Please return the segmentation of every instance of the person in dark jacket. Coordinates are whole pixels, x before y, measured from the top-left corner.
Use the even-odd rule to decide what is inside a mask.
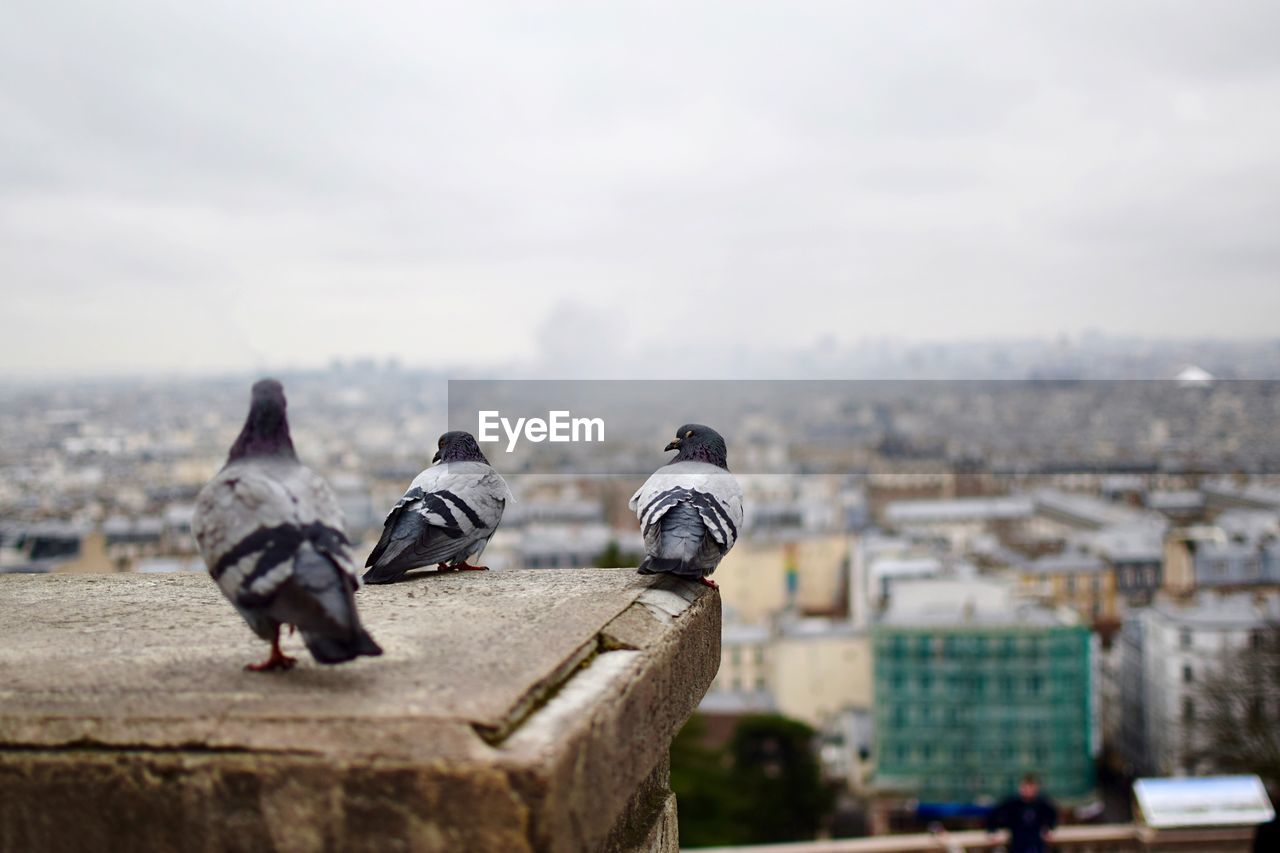
[[[1027,774],[1020,782],[1017,796],[1012,796],[1002,801],[987,816],[987,831],[993,833],[1006,828],[1009,832],[1008,853],[1045,853],[1052,831],[1057,825],[1057,810],[1050,800],[1040,794],[1038,778],[1033,774]]]

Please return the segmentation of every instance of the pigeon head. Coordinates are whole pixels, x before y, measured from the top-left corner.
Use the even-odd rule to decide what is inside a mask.
[[[474,461],[488,463],[477,442],[473,435],[465,431],[451,431],[442,435],[438,442],[438,450],[431,460],[435,462]]]
[[[694,461],[711,463],[727,470],[727,449],[723,437],[715,430],[707,426],[698,424],[685,424],[676,431],[676,438],[665,447],[666,451],[677,450],[678,454],[670,462]]]
[[[279,455],[297,459],[291,439],[286,413],[286,402],[282,384],[274,379],[263,379],[253,385],[250,409],[244,425],[229,454],[229,462],[251,456]]]

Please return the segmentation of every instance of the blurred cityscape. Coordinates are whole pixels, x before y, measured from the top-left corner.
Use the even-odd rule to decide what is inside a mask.
[[[766,838],[726,836],[710,799],[680,817],[687,845],[920,830],[936,819],[965,824],[1035,771],[1069,822],[1130,820],[1129,781],[1138,776],[1192,776],[1241,771],[1279,782],[1280,696],[1274,679],[1255,677],[1275,657],[1280,590],[1280,386],[1267,381],[1223,381],[1221,367],[1171,364],[1161,382],[1047,381],[1054,370],[1020,382],[860,385],[811,409],[757,407],[730,431],[730,460],[746,491],[745,535],[719,568],[724,614],[721,669],[695,720],[676,743],[673,785],[709,785],[680,760],[730,748],[745,721],[775,719],[797,727],[820,781],[811,816]],[[0,386],[0,572],[204,572],[189,531],[195,494],[220,465],[243,420],[247,377],[94,381]],[[384,514],[428,460],[448,419],[447,385],[441,375],[360,361],[284,376],[298,454],[336,488],[360,557],[375,540]],[[659,464],[665,431],[630,449],[617,476],[576,476],[569,467],[532,458],[504,471],[517,497],[483,559],[493,570],[635,565],[643,545],[626,501],[644,476],[632,463]],[[1251,375],[1280,375],[1280,353],[1256,354]]]

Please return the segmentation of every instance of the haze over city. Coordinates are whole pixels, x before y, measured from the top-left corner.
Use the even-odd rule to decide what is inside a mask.
[[[501,372],[534,368],[561,375],[590,360],[602,375],[659,376],[745,348],[759,353],[872,342],[1055,339],[1091,331],[1144,338],[1261,338],[1272,334],[1280,300],[1275,282],[1280,112],[1258,106],[1280,102],[1280,10],[1270,3],[1129,3],[807,4],[803,10],[757,4],[486,5],[483,10],[396,4],[365,14],[305,3],[182,6],[126,1],[107,5],[30,4],[6,9],[0,29],[0,239],[7,323],[0,345],[0,374],[11,376],[240,371],[322,366],[335,358],[396,358],[408,366]]]

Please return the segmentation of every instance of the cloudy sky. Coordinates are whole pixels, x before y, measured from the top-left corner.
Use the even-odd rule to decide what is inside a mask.
[[[0,10],[0,282],[4,295],[0,374],[213,371],[324,364],[333,357],[394,356],[409,364],[489,366],[614,358],[644,369],[710,349],[900,338],[918,340],[1077,334],[1086,329],[1151,336],[1275,337],[1280,297],[1280,5],[1272,1],[1053,2],[607,3],[211,3],[18,1]]]

